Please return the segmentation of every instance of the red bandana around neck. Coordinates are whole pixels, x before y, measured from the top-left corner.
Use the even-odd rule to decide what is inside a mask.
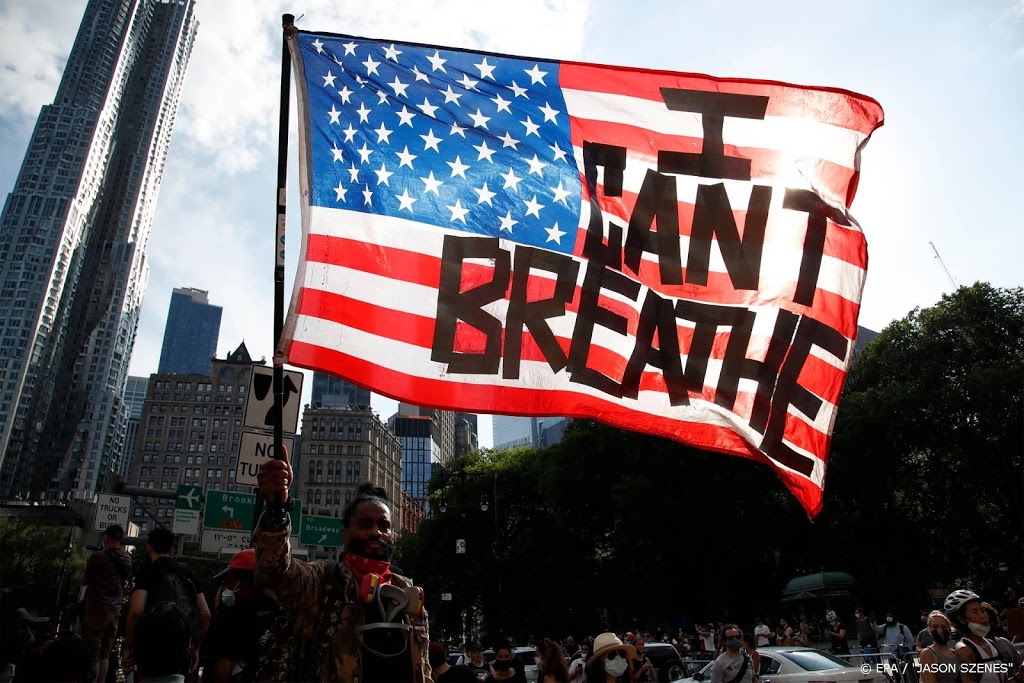
[[[351,570],[356,578],[361,580],[366,574],[378,574],[381,578],[381,584],[387,584],[391,583],[392,574],[390,571],[390,562],[368,558],[350,553],[345,553],[343,559],[344,564]]]

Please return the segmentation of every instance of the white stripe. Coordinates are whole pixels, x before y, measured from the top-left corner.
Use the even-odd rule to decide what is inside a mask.
[[[794,159],[822,159],[852,169],[857,149],[866,136],[857,131],[810,119],[778,116],[767,116],[762,120],[726,116],[723,125],[723,144],[741,147],[777,150]],[[663,134],[703,139],[702,118],[700,114],[669,110],[664,103],[625,95],[587,91],[563,89],[568,115],[582,120],[578,123],[585,132],[587,120],[637,126]]]

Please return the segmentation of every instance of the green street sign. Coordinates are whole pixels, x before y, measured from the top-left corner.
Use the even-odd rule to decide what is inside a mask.
[[[204,528],[238,531],[252,531],[254,527],[254,520],[256,500],[256,495],[247,493],[216,491],[208,491],[203,524]]]
[[[337,518],[302,515],[299,537],[301,544],[309,546],[343,547],[341,534],[342,528],[342,520]]]
[[[182,484],[177,487],[176,509],[181,510],[193,510],[198,511],[202,505],[203,497],[203,492],[200,487],[188,484]]]

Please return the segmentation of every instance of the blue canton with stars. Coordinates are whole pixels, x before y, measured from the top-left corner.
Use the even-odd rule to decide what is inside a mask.
[[[572,254],[580,215],[581,179],[571,142],[569,117],[558,83],[558,63],[329,35],[298,33],[297,40],[306,81],[313,179],[311,204],[403,218]]]

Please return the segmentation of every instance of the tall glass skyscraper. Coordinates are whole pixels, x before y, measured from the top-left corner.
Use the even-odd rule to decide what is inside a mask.
[[[207,291],[190,288],[174,288],[170,302],[158,369],[159,374],[191,374],[210,375],[212,366],[212,358],[216,355],[216,351],[223,308],[209,304]]]
[[[148,270],[146,252],[180,93],[197,29],[192,0],[89,0],[54,102],[42,108],[13,191],[8,195],[0,220],[0,420],[0,498],[90,498],[121,465],[129,415],[123,398]]]
[[[369,390],[344,380],[322,372],[314,372],[311,399],[313,405],[321,408],[367,407],[371,405],[371,398]]]

